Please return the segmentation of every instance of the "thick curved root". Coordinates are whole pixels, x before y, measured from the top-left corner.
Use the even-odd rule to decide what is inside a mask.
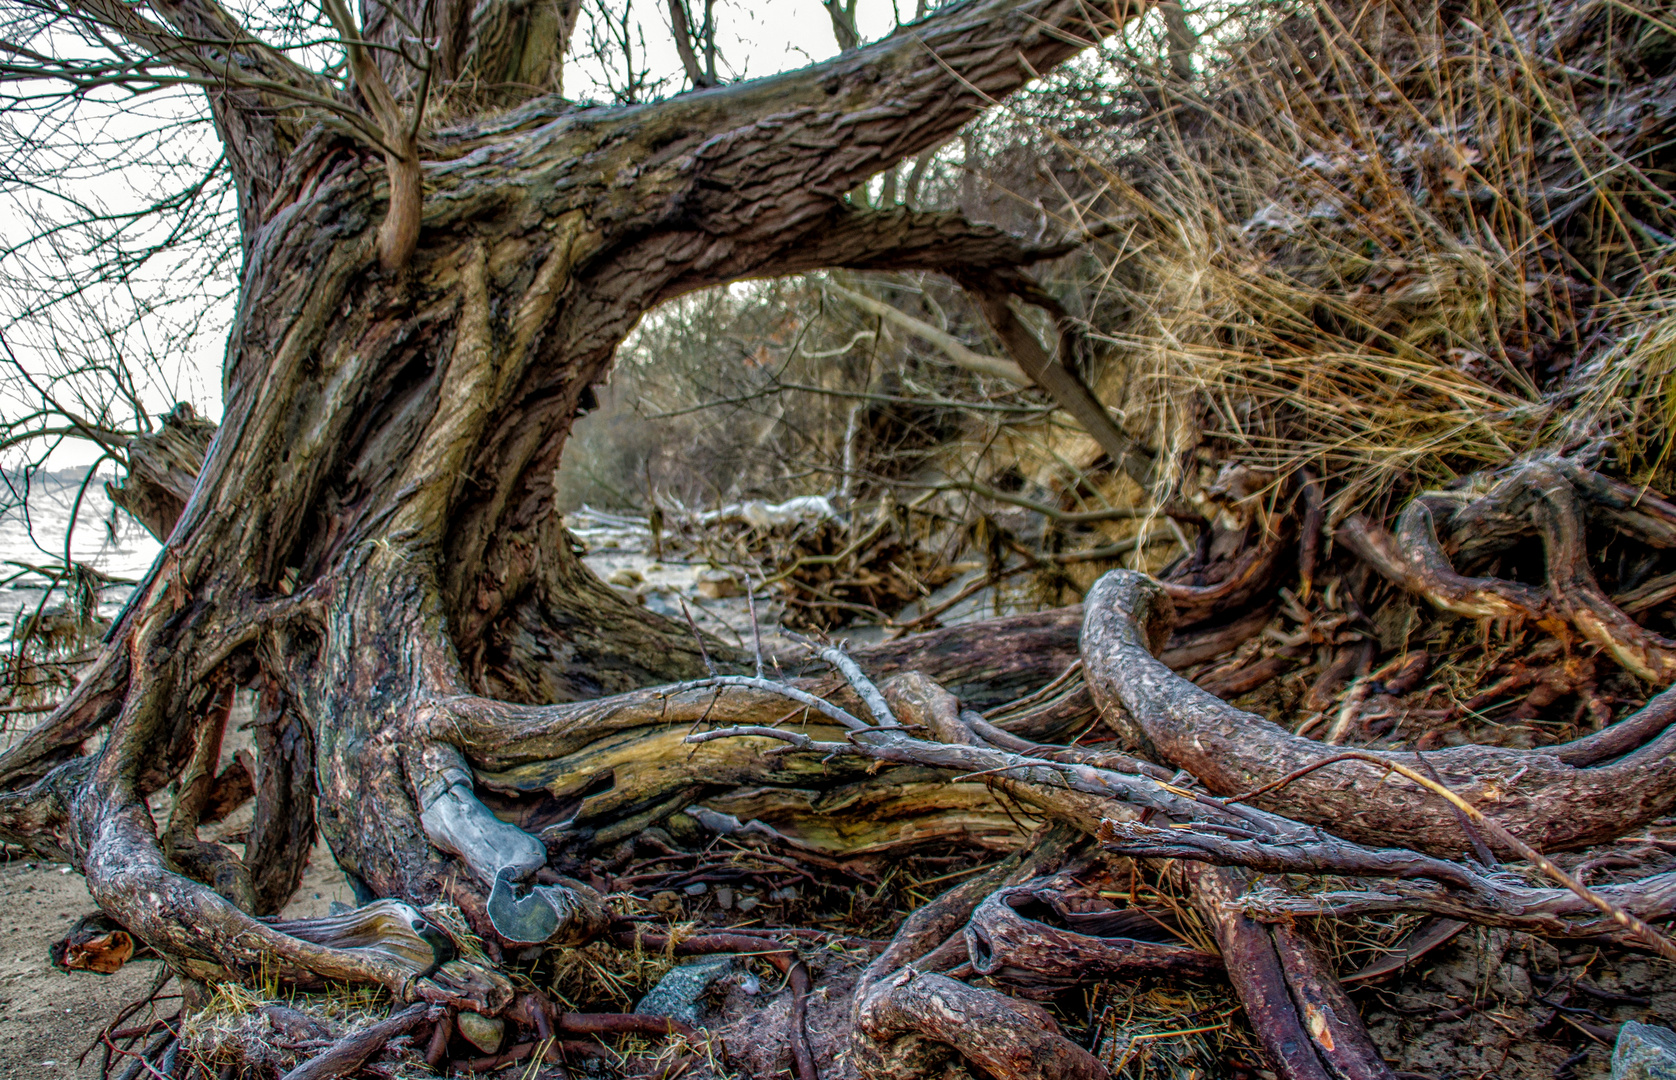
[[[329,983],[382,985],[399,1001],[425,1000],[486,1013],[496,1013],[511,1000],[511,985],[495,971],[456,957],[451,935],[431,917],[401,901],[384,901],[345,916],[303,921],[267,922],[248,915],[205,886],[175,873],[166,862],[147,823],[143,807],[133,807],[106,815],[83,864],[94,900],[122,927],[164,955],[180,974],[204,981],[247,981],[259,973],[304,987],[323,987]]]
[[[966,940],[958,931],[981,900],[995,887],[1031,877],[1063,860],[1075,833],[1061,826],[1040,838],[1023,860],[1015,858],[973,882],[952,889],[908,917],[887,949],[871,963],[858,981],[852,1006],[852,1046],[858,1068],[871,1080],[907,1080],[927,1075],[958,1056],[1001,1080],[1107,1080],[1107,1071],[1091,1053],[1064,1036],[1046,1010],[992,991],[975,988],[940,973],[966,962]]]
[[[879,980],[856,1007],[857,1066],[873,1080],[904,1080],[925,1075],[956,1055],[998,1080],[1108,1080],[1108,1071],[1092,1054],[1063,1035],[1047,1010],[996,992],[976,988],[945,976],[905,967]]]
[[[1676,680],[1676,643],[1640,626],[1600,588],[1590,567],[1584,540],[1588,504],[1657,546],[1670,546],[1670,525],[1654,510],[1665,505],[1655,497],[1631,501],[1619,487],[1562,458],[1538,458],[1502,471],[1483,495],[1435,494],[1414,499],[1399,516],[1393,536],[1356,515],[1339,530],[1340,540],[1386,577],[1443,610],[1470,617],[1527,622],[1595,644],[1640,677],[1665,686]],[[1461,560],[1492,555],[1531,533],[1542,539],[1547,583],[1540,587],[1491,577],[1468,577],[1457,571],[1449,549]]]
[[[1151,974],[1203,975],[1222,969],[1220,958],[1170,941],[1152,940],[1162,936],[1154,920],[1134,912],[1114,912],[1108,915],[1072,912],[1065,901],[1076,891],[1074,880],[1045,879],[996,890],[977,907],[963,933],[972,971],[1018,988],[1021,993],[1045,998],[1088,981]],[[1082,929],[1065,929],[1040,920],[1041,915]]]
[[[1132,571],[1111,571],[1091,588],[1086,603],[1083,645],[1086,677],[1104,716],[1137,752],[1187,770],[1220,795],[1249,792],[1317,764],[1334,753],[1330,747],[1294,735],[1265,719],[1241,711],[1172,672],[1152,655],[1152,648],[1167,634],[1172,616],[1167,596],[1155,582]],[[1426,752],[1418,758],[1444,782],[1526,842],[1547,851],[1614,838],[1669,811],[1676,802],[1676,733],[1633,718],[1623,722],[1654,739],[1638,750],[1607,765],[1581,768],[1570,763],[1565,747],[1520,750],[1473,746]],[[1471,840],[1451,806],[1420,788],[1365,762],[1345,761],[1307,774],[1257,803],[1304,822],[1327,825],[1354,842],[1448,854],[1469,849]],[[1643,711],[1662,726],[1674,712],[1661,697]],[[1402,753],[1391,758],[1412,765],[1416,755]]]

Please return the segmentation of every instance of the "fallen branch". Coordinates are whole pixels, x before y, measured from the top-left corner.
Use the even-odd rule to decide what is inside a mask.
[[[443,1013],[424,1003],[416,1003],[384,1020],[375,1023],[338,1041],[335,1045],[284,1074],[281,1080],[333,1080],[353,1074],[371,1057],[382,1049],[389,1040],[408,1031],[428,1016],[439,1021]]]

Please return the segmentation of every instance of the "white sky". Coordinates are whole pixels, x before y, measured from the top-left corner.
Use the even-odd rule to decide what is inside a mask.
[[[729,3],[725,0],[716,7],[719,73],[725,81],[764,76],[800,67],[832,56],[838,51],[829,16],[818,0],[769,0],[765,3]],[[649,66],[654,76],[682,71],[661,0],[634,0],[630,11],[644,35]],[[857,19],[864,41],[873,41],[889,33],[897,25],[896,10],[904,21],[912,19],[915,0],[899,0],[894,7],[890,0],[857,0]],[[577,98],[608,99],[592,64],[576,62],[566,72],[567,91]],[[579,40],[586,32],[586,15],[578,29]],[[690,7],[701,13],[701,0],[692,0]]]

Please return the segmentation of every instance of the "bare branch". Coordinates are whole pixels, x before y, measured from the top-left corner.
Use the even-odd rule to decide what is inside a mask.
[[[947,355],[957,365],[980,374],[1001,378],[1017,384],[1027,384],[1031,381],[1018,364],[976,352],[953,336],[905,313],[892,305],[846,288],[833,282],[827,282],[825,287],[858,307],[893,323],[902,329],[933,344]]]

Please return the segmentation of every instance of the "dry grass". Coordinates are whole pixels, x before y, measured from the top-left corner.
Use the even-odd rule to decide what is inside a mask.
[[[570,1010],[583,1011],[609,1006],[630,1008],[675,966],[674,946],[700,931],[694,922],[657,925],[656,932],[668,935],[663,949],[649,949],[637,937],[633,948],[623,949],[601,943],[549,952],[553,970],[547,990]],[[651,910],[646,900],[627,894],[614,894],[607,900],[620,914],[648,914]]]
[[[1130,85],[1128,119],[1103,150],[1061,139],[1058,150],[1078,162],[1090,193],[1069,206],[1066,219],[1107,230],[1102,253],[1079,280],[1092,337],[1106,347],[1099,389],[1179,465],[1192,450],[1280,471],[1308,466],[1339,482],[1338,512],[1495,465],[1538,446],[1595,449],[1638,480],[1667,474],[1676,371],[1676,239],[1664,118],[1676,97],[1676,16],[1657,1],[1501,6],[1482,0],[1433,7],[1390,0],[1321,0],[1245,13],[1203,49],[1204,75],[1186,84],[1121,45],[1107,54],[1120,84]]]
[[[1231,1053],[1254,1061],[1251,1038],[1240,1014],[1237,1000],[1227,986],[1184,982],[1165,986],[1148,979],[1122,984],[1101,984],[1097,991],[1098,1056],[1116,1078],[1134,1080],[1144,1077],[1174,1080],[1200,1080],[1225,1073],[1224,1061]]]
[[[298,1065],[321,1047],[295,1046],[275,1037],[275,1026],[261,1013],[264,1006],[279,1004],[301,1013],[320,1024],[333,1040],[386,1018],[391,1009],[390,997],[377,987],[332,987],[321,993],[281,992],[276,980],[263,977],[256,988],[233,982],[212,983],[206,1006],[185,1015],[180,1034],[182,1047],[192,1060],[213,1072],[230,1065],[251,1075],[280,1075]],[[414,1077],[428,1073],[418,1062],[396,1062],[399,1076],[404,1066],[415,1066]]]
[[[603,944],[592,944],[554,954],[553,972],[549,989],[556,1000],[575,1011],[600,1008],[606,1003],[626,1009],[630,1008],[674,966],[674,958],[661,951],[651,951],[641,948],[622,950]]]

